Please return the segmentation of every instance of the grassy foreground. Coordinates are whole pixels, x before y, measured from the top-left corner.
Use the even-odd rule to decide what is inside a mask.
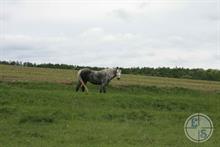
[[[75,81],[74,77],[75,71],[67,70],[32,68],[0,65],[0,147],[79,147],[125,147],[129,146],[170,147],[218,147],[220,144],[220,82],[214,82],[194,80],[189,80],[129,75],[123,75],[120,81],[115,80],[109,85],[107,94],[98,94],[96,86],[88,85],[90,93],[74,93],[73,88]],[[213,136],[206,142],[199,144],[193,143],[186,138],[183,129],[184,122],[189,115],[196,112],[204,113],[210,116],[214,124],[214,129]]]

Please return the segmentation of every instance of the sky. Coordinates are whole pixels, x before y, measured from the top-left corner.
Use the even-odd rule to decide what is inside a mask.
[[[0,60],[10,60],[39,63],[58,63],[89,66],[112,67],[175,67],[215,69],[220,69],[220,0],[0,0]]]

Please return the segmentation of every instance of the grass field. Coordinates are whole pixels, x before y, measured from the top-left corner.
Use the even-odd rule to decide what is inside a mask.
[[[167,78],[132,75],[122,75],[120,82],[114,79],[109,86],[106,94],[99,94],[96,86],[92,85],[88,85],[90,93],[76,93],[73,89],[75,82],[75,71],[69,70],[38,68],[34,68],[0,65],[0,147],[128,147],[132,146],[143,147],[219,147],[220,145],[220,82],[212,82],[208,81]],[[212,137],[206,142],[198,144],[189,141],[185,136],[183,129],[184,122],[189,115],[197,112],[204,113],[210,117],[214,124],[214,131]]]

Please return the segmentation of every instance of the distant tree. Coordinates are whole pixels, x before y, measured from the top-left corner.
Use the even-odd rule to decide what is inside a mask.
[[[130,68],[120,68],[122,69],[122,73],[127,74],[136,74],[150,76],[157,76],[166,77],[181,78],[194,79],[207,80],[220,81],[220,70],[212,69],[205,70],[200,68],[191,69],[187,68],[182,68],[174,67],[176,68],[162,67],[155,68],[147,67],[132,67]],[[9,65],[21,66],[30,67],[52,68],[61,69],[73,69],[78,70],[84,68],[90,68],[94,70],[100,70],[104,68],[102,67],[96,67],[80,66],[76,65],[58,64],[46,63],[38,64],[29,62],[13,61],[0,61],[0,64]]]

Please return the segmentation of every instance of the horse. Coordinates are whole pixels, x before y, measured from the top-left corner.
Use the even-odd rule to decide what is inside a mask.
[[[88,93],[88,87],[87,89],[86,83],[89,82],[96,85],[100,85],[99,92],[102,93],[102,92],[106,93],[106,87],[110,81],[116,77],[119,81],[121,76],[121,71],[118,67],[116,68],[109,68],[98,71],[92,70],[88,68],[85,68],[78,71],[77,76],[78,82],[76,86],[76,93],[81,87],[82,92],[84,92],[86,90]]]

